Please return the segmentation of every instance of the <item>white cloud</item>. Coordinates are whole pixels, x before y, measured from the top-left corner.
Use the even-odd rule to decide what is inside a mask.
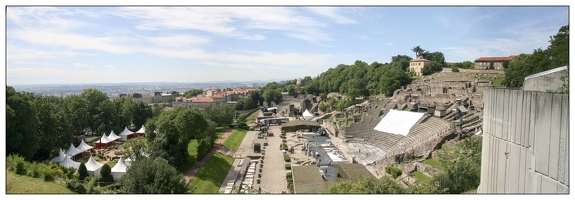
[[[358,23],[353,20],[338,13],[341,9],[334,7],[309,7],[308,9],[315,13],[328,18],[333,21],[340,24],[349,24]]]
[[[16,30],[8,32],[8,40],[15,39],[27,42],[31,44],[49,46],[54,47],[58,46],[62,47],[66,47],[70,49],[78,49],[97,50],[114,53],[130,53],[135,51],[135,49],[118,44],[124,43],[131,40],[130,38],[120,37],[98,37],[81,35],[65,32],[47,31],[35,29],[28,29],[26,30]]]
[[[190,35],[172,35],[174,36],[154,37],[147,37],[141,38],[144,40],[160,46],[171,47],[183,47],[197,45],[210,43],[212,41],[211,40],[205,37]]]
[[[11,62],[12,61],[17,61],[33,59],[52,59],[50,60],[58,59],[69,58],[81,55],[89,55],[85,53],[74,52],[67,50],[61,50],[57,51],[51,50],[44,50],[27,47],[16,45],[8,45],[6,49],[7,49],[7,61]]]

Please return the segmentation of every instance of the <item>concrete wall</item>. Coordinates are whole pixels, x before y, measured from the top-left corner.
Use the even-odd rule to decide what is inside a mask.
[[[484,92],[485,109],[484,109],[482,158],[481,173],[481,182],[477,193],[569,193],[569,100],[568,95],[504,88],[497,88],[487,87]]]
[[[539,91],[545,92],[548,90],[554,91],[562,87],[564,83],[561,79],[562,76],[569,76],[568,72],[568,68],[562,67],[564,68],[558,68],[546,71],[548,74],[532,77],[526,77],[523,88],[524,90]]]

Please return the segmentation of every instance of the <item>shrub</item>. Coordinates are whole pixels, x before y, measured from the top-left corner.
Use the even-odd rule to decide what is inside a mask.
[[[291,169],[291,164],[285,164],[285,169],[289,169],[287,170]]]
[[[88,175],[87,169],[84,163],[81,163],[78,170],[79,178],[79,180],[84,180]]]
[[[41,167],[35,162],[31,163],[25,163],[25,167],[27,172],[27,175],[31,177],[37,178],[41,177],[42,174]]]
[[[49,167],[44,167],[42,171],[43,177],[45,181],[54,181],[55,179],[54,177],[56,173],[55,170]]]
[[[100,175],[100,180],[103,182],[113,182],[113,176],[111,174],[111,169],[109,165],[108,164],[104,164],[101,169],[100,171],[101,177]]]
[[[288,141],[286,139],[282,139],[282,142],[285,143]]]
[[[390,166],[389,166],[384,169],[386,169],[386,173],[391,174],[394,179],[398,177],[402,174],[402,170],[398,168]]]
[[[289,179],[287,180],[292,179],[292,172],[287,172],[286,175],[286,179]]]
[[[6,166],[8,170],[18,173],[18,167],[19,163],[23,163],[21,165],[22,169],[19,170],[23,170],[24,168],[23,162],[25,162],[23,157],[19,155],[15,154],[12,154],[6,157]]]
[[[289,156],[288,155],[284,155],[284,161],[287,162],[291,162],[291,160]]]
[[[17,161],[16,166],[16,173],[20,175],[25,175],[26,173],[25,161],[21,160],[23,161]]]
[[[81,194],[85,194],[86,192],[86,191],[82,183],[78,180],[74,179],[71,179],[66,182],[66,187],[75,192]]]

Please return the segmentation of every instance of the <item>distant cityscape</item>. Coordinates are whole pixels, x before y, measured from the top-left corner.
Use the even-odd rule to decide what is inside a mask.
[[[149,94],[153,92],[159,92],[166,93],[170,91],[177,91],[183,93],[194,88],[202,90],[210,89],[243,88],[257,88],[265,85],[269,82],[260,81],[246,82],[238,82],[231,81],[227,82],[216,82],[194,83],[163,82],[137,83],[112,83],[78,84],[59,84],[37,85],[12,85],[16,91],[22,91],[49,96],[60,96],[65,97],[70,95],[79,94],[86,89],[91,88],[95,88],[107,94],[109,98],[113,99],[118,97],[122,94],[131,94],[136,93],[145,94]]]

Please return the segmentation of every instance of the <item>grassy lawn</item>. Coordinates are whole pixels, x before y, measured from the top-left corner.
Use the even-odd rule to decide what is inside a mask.
[[[223,143],[224,147],[236,150],[238,149],[243,139],[247,133],[247,130],[235,129]]]
[[[412,171],[412,175],[423,182],[424,183],[428,183],[431,179],[431,178],[422,173],[418,171],[414,171],[413,173]]]
[[[222,154],[217,151],[198,172],[194,177],[190,180],[189,187],[194,189],[192,193],[197,194],[217,194],[219,189],[225,178],[234,160],[233,158]]]
[[[49,182],[45,181],[41,178],[34,178],[26,176],[18,175],[11,171],[6,171],[6,194],[74,194],[76,193],[68,189],[65,185],[54,182]]]
[[[499,75],[497,78],[492,81],[492,86],[501,86],[501,83],[504,77],[503,75]]]
[[[245,123],[246,121],[246,125],[247,123],[248,125],[256,121],[256,118],[258,114],[261,111],[257,111],[253,112],[250,116],[247,117]]]
[[[433,167],[440,170],[445,170],[444,166],[443,166],[439,160],[435,159],[428,159],[422,162]]]
[[[197,146],[198,144],[197,139],[194,139],[190,141],[188,145],[188,151],[189,155],[185,163],[178,167],[177,168],[178,171],[182,173],[184,173],[196,163],[197,159]]]

